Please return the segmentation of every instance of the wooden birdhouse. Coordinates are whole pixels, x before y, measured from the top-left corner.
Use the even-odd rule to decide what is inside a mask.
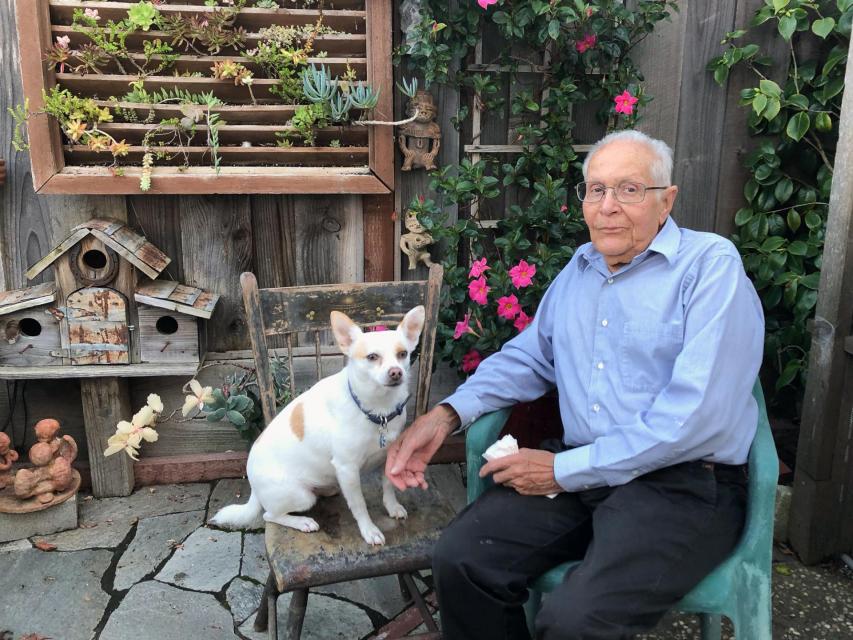
[[[94,219],[75,228],[69,236],[27,271],[26,276],[31,280],[52,265],[55,282],[0,293],[0,325],[6,337],[0,345],[0,377],[12,378],[111,375],[124,376],[194,374],[204,355],[200,336],[202,320],[209,318],[218,300],[218,295],[175,282],[156,280],[171,259],[121,221]]]

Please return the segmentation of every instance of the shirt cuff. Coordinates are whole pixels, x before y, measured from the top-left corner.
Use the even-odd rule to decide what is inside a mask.
[[[556,454],[554,461],[554,474],[557,482],[566,492],[575,492],[602,486],[607,483],[590,467],[590,457],[591,449],[590,445],[584,445]]]
[[[481,415],[485,412],[482,403],[475,394],[462,391],[458,391],[440,402],[440,404],[446,404],[452,407],[460,419],[460,428],[465,429]]]

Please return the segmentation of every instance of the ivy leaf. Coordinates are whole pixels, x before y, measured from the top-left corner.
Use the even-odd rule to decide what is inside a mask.
[[[771,236],[764,241],[760,247],[760,251],[769,253],[775,251],[785,244],[785,239],[781,237],[777,236]]]
[[[742,208],[737,211],[735,218],[735,224],[740,227],[748,223],[753,216],[753,210],[749,208]]]
[[[770,98],[766,107],[762,115],[762,117],[769,121],[774,119],[777,116],[781,109],[781,104],[779,100],[775,98]]]
[[[799,142],[809,129],[810,121],[808,114],[805,112],[798,112],[789,119],[786,129],[786,134],[795,141]]]
[[[800,281],[801,286],[805,287],[812,290],[818,290],[819,286],[820,274],[819,272],[815,272],[801,278]]]
[[[796,232],[799,228],[801,224],[801,218],[798,212],[794,209],[790,209],[787,215],[787,224],[791,230]]]
[[[811,230],[817,229],[822,225],[823,221],[820,215],[814,211],[809,211],[805,217],[805,223],[807,227]]]
[[[789,41],[796,29],[797,21],[795,17],[789,15],[779,19],[778,30],[784,40]]]
[[[788,201],[792,194],[794,189],[794,183],[788,178],[784,178],[777,183],[774,190],[774,195],[779,204],[783,204]]]
[[[551,39],[556,40],[559,38],[560,32],[560,24],[558,20],[552,19],[548,25],[548,34]]]
[[[755,96],[752,103],[752,107],[754,111],[757,115],[760,115],[767,105],[768,100],[767,96],[762,93],[760,93]]]
[[[814,34],[823,39],[824,39],[831,33],[835,26],[836,23],[833,17],[827,17],[822,19],[817,20],[812,24],[811,29]]]
[[[759,184],[755,180],[751,179],[744,185],[744,195],[749,202],[753,201],[759,189]]]
[[[787,364],[781,375],[777,380],[775,385],[776,391],[778,391],[792,382],[801,368],[800,360],[790,360]],[[790,573],[790,571],[782,571],[778,570],[784,565],[777,565],[773,568],[776,568],[777,572],[784,574]]]
[[[777,83],[771,80],[767,79],[762,79],[759,84],[761,92],[767,95],[772,97],[781,98],[781,89]]]
[[[804,315],[810,312],[812,308],[816,305],[818,294],[817,290],[803,289],[795,306],[794,311],[797,313]]]
[[[788,252],[793,255],[802,256],[806,255],[808,247],[806,243],[798,240],[791,243],[788,247]]]

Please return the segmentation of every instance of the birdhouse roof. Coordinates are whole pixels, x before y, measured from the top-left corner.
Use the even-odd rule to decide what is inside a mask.
[[[54,302],[56,293],[56,286],[54,282],[48,282],[29,287],[7,291],[0,292],[0,315],[5,315],[12,312]]]
[[[137,287],[134,297],[137,302],[152,306],[176,311],[203,318],[210,318],[213,310],[220,296],[202,289],[167,280],[156,280]]]
[[[120,221],[105,219],[93,219],[74,228],[71,234],[27,271],[26,278],[33,279],[86,236],[91,235],[97,238],[152,279],[156,278],[172,260],[144,237],[133,231]]]

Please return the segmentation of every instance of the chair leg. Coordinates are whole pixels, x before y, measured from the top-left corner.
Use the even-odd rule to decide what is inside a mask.
[[[700,620],[701,636],[702,640],[721,640],[722,618],[719,614],[699,614]]]
[[[399,585],[401,596],[405,604],[407,604],[412,600],[412,596],[404,579],[402,574],[397,574],[397,577]]]
[[[739,593],[733,610],[731,614],[731,621],[734,628],[735,637],[739,640],[772,640],[772,611],[771,592],[769,582],[756,587],[756,585],[750,585],[752,590],[746,598],[744,593]]]
[[[542,593],[540,591],[533,589],[528,590],[529,595],[528,600],[523,604],[528,630],[532,638],[535,637],[535,619],[541,606]]]
[[[275,620],[277,589],[273,573],[269,572],[257,614],[253,626],[254,630],[260,632],[268,630],[268,622],[269,608],[272,607],[273,616],[273,620]],[[270,637],[275,638],[275,636]]]
[[[308,588],[293,590],[288,612],[287,625],[287,632],[286,636],[287,640],[300,640],[301,633],[307,608]]]
[[[412,600],[419,611],[425,625],[430,632],[438,632],[439,630],[426,603],[411,574],[406,573],[397,575],[403,585],[404,584],[410,595]]]

